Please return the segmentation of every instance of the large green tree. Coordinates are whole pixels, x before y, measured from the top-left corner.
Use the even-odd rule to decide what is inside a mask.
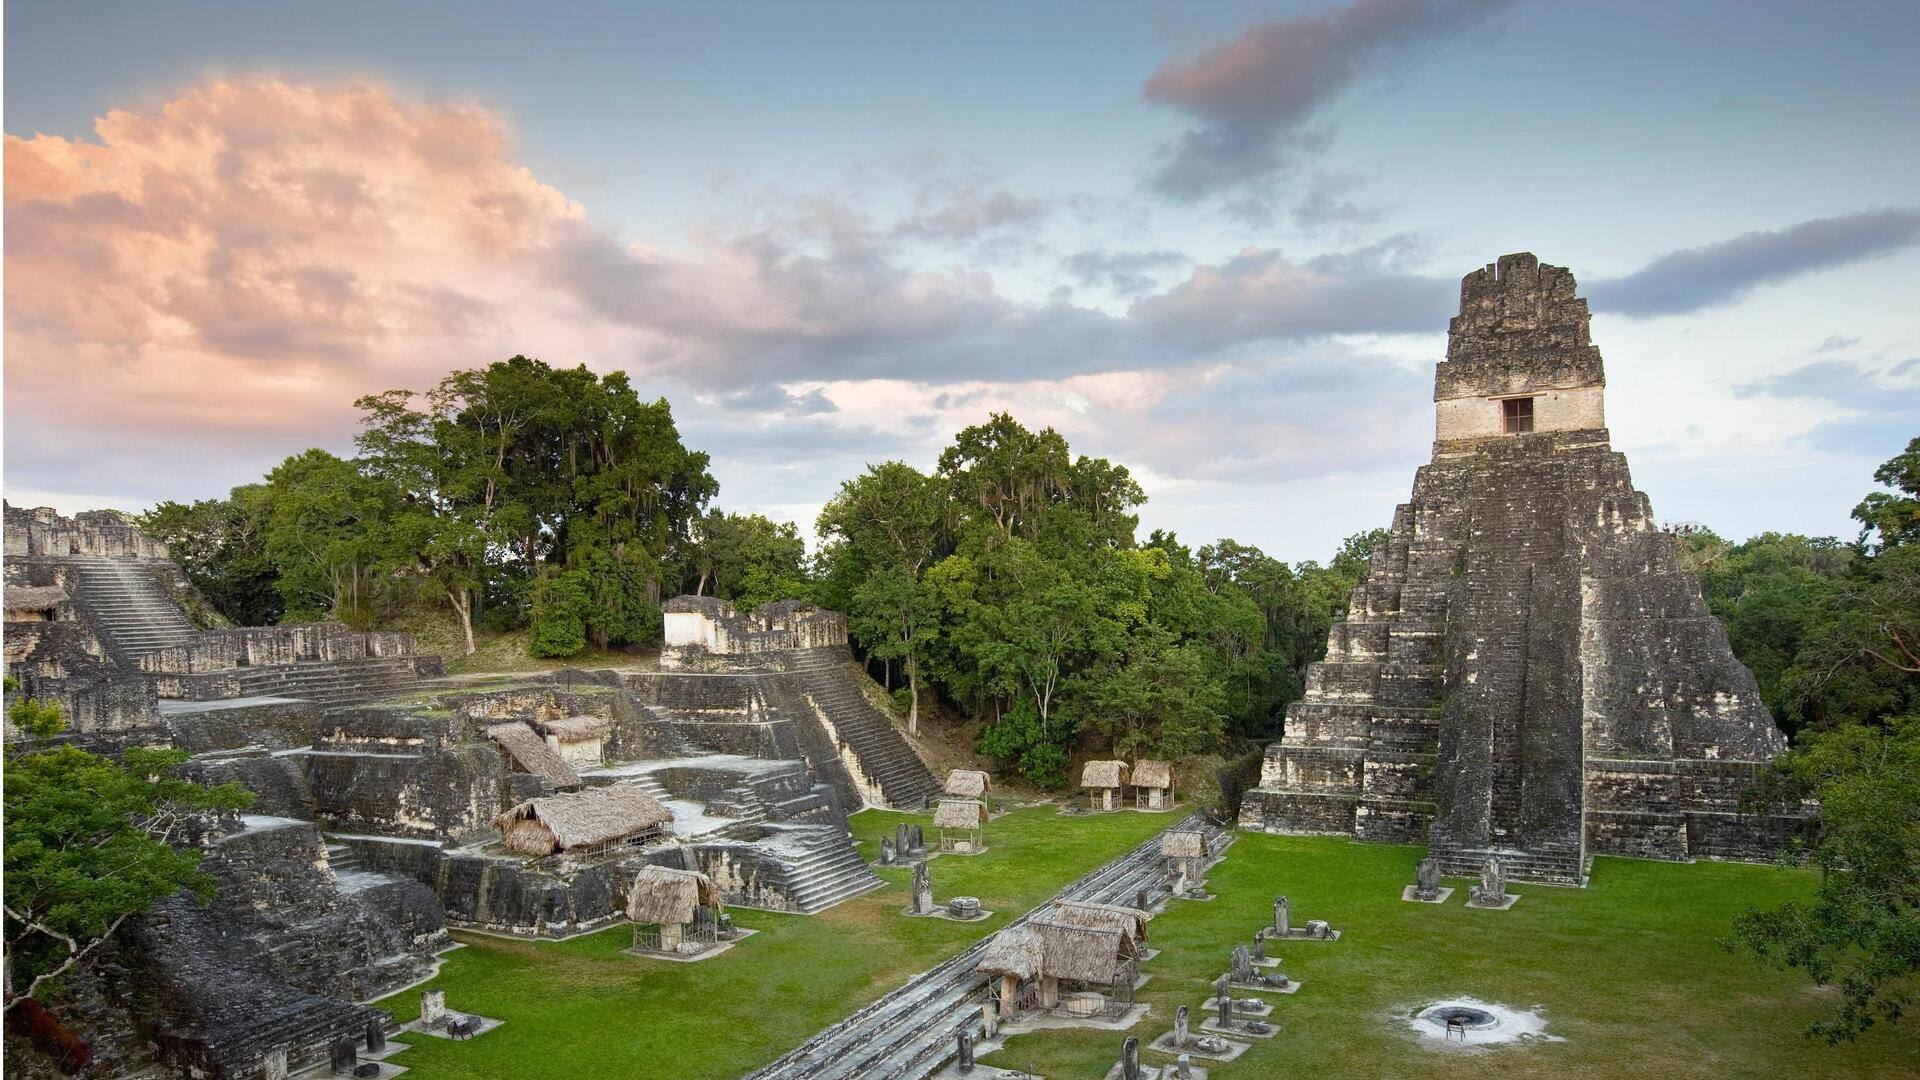
[[[457,617],[471,653],[475,606],[482,595],[532,596],[560,604],[597,603],[607,639],[623,636],[633,608],[658,603],[666,561],[684,557],[692,523],[717,490],[705,456],[683,446],[666,401],[642,402],[623,373],[599,377],[584,368],[560,369],[518,356],[483,368],[453,372],[423,396],[401,389],[361,399],[363,469],[390,489],[397,505],[379,541],[387,565],[443,599]],[[616,572],[597,576],[585,602],[572,586],[533,587],[547,575],[582,571],[589,561]],[[633,594],[608,597],[604,590],[614,585]]]
[[[1911,509],[1920,502],[1920,439],[1874,474],[1895,491],[1872,493],[1854,510],[1864,529],[1854,558],[1824,583],[1814,600],[1791,607],[1792,650],[1779,684],[1807,721],[1761,795],[1787,800],[1818,798],[1818,815],[1803,854],[1823,871],[1815,898],[1745,915],[1736,922],[1736,939],[1765,960],[1807,972],[1817,984],[1838,983],[1841,998],[1831,1015],[1811,1027],[1808,1034],[1835,1042],[1852,1038],[1876,1023],[1905,1021],[1920,986],[1920,538]],[[1736,649],[1752,638],[1735,635]]]
[[[249,484],[234,488],[228,497],[184,503],[169,501],[158,504],[139,519],[142,530],[167,545],[172,558],[180,564],[187,577],[221,615],[240,626],[265,625],[278,621],[284,608],[284,599],[276,586],[279,574],[267,551],[270,502],[265,484]]]
[[[921,662],[927,646],[940,630],[940,600],[926,579],[927,570],[943,555],[948,538],[947,484],[896,460],[870,466],[864,474],[845,482],[820,513],[816,527],[823,544],[822,562],[828,569],[822,597],[848,613],[850,633],[874,658],[900,663],[909,691],[908,731],[918,732],[921,700]]]
[[[211,897],[214,881],[198,869],[202,851],[184,840],[189,829],[206,815],[234,811],[248,804],[252,795],[236,783],[209,788],[178,777],[185,751],[129,748],[118,761],[69,746],[10,748],[5,772],[4,815],[5,1009],[10,1010],[59,977],[88,962],[124,921],[185,888],[203,901]],[[23,717],[16,700],[8,710],[33,734],[47,736],[59,728],[58,712],[36,704],[32,718]]]

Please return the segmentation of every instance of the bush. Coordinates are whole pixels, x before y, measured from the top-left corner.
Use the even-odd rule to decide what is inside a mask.
[[[539,584],[531,625],[529,652],[535,657],[569,657],[581,653],[587,646],[586,621],[588,592],[586,575],[580,571],[567,571],[549,577]]]
[[[980,752],[1012,766],[1030,781],[1042,787],[1055,788],[1064,783],[1069,759],[1063,744],[1073,731],[1072,722],[1053,719],[1043,724],[1031,703],[1022,702],[995,723],[983,729],[976,744]]]

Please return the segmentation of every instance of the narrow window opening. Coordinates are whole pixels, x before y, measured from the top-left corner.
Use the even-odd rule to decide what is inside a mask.
[[[1528,397],[1507,399],[1502,402],[1504,432],[1510,434],[1532,432],[1534,428],[1534,398]]]

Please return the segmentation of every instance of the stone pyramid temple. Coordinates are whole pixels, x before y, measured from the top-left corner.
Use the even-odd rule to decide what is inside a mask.
[[[1289,707],[1283,740],[1268,746],[1259,787],[1242,802],[1241,825],[1286,833],[1349,834],[1361,840],[1430,844],[1445,874],[1474,874],[1488,855],[1498,855],[1514,879],[1581,886],[1592,852],[1668,859],[1768,857],[1799,818],[1740,813],[1739,794],[1786,743],[1693,581],[1679,566],[1673,538],[1656,527],[1647,497],[1634,489],[1624,456],[1611,448],[1604,418],[1602,360],[1589,335],[1589,313],[1570,273],[1522,252],[1467,275],[1435,384],[1436,442],[1364,583],[1352,591],[1348,620],[1332,626],[1325,660],[1311,667],[1305,698]]]

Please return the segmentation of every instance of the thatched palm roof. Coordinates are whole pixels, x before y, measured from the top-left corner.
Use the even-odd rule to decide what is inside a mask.
[[[1131,782],[1134,787],[1168,789],[1172,788],[1172,767],[1170,762],[1162,760],[1142,759],[1134,763],[1131,773]]]
[[[955,769],[949,772],[944,788],[945,794],[963,798],[980,798],[990,788],[990,778],[984,771]]]
[[[1121,969],[1123,960],[1136,953],[1131,937],[1119,929],[1078,926],[1063,922],[1036,920],[1028,924],[1040,937],[1042,944],[1041,975],[1095,984],[1111,983]]]
[[[1128,766],[1123,762],[1115,760],[1097,760],[1087,762],[1083,770],[1081,788],[1121,788],[1126,782]]]
[[[943,799],[938,803],[933,821],[934,827],[944,829],[975,829],[983,827],[987,819],[987,810],[984,802],[968,799]]]
[[[718,892],[711,878],[700,872],[649,864],[638,872],[628,893],[626,915],[634,923],[671,925],[692,923],[696,909],[703,906],[714,908],[717,915],[720,904]]]
[[[993,976],[1011,975],[1021,980],[1031,979],[1041,971],[1044,947],[1040,934],[1030,927],[1024,925],[1003,930],[990,941],[976,968],[979,973]]]
[[[561,850],[616,841],[667,825],[673,820],[673,813],[648,793],[627,783],[529,799],[495,818],[492,826],[504,833],[520,822],[538,822],[551,834],[555,848]]]
[[[1147,924],[1152,918],[1150,913],[1136,908],[1119,905],[1066,901],[1055,904],[1050,917],[1051,921],[1069,925],[1100,929],[1114,929],[1125,933],[1137,943],[1147,941]]]
[[[611,730],[611,721],[606,718],[589,715],[581,715],[554,720],[542,724],[548,734],[557,736],[564,741],[581,740],[605,736]]]
[[[517,721],[490,725],[486,729],[487,735],[504,748],[515,764],[529,773],[540,776],[559,787],[576,787],[582,782],[570,765],[525,722]]]
[[[1196,831],[1170,831],[1162,835],[1161,848],[1162,857],[1170,858],[1201,859],[1208,857],[1209,851],[1205,835]]]

